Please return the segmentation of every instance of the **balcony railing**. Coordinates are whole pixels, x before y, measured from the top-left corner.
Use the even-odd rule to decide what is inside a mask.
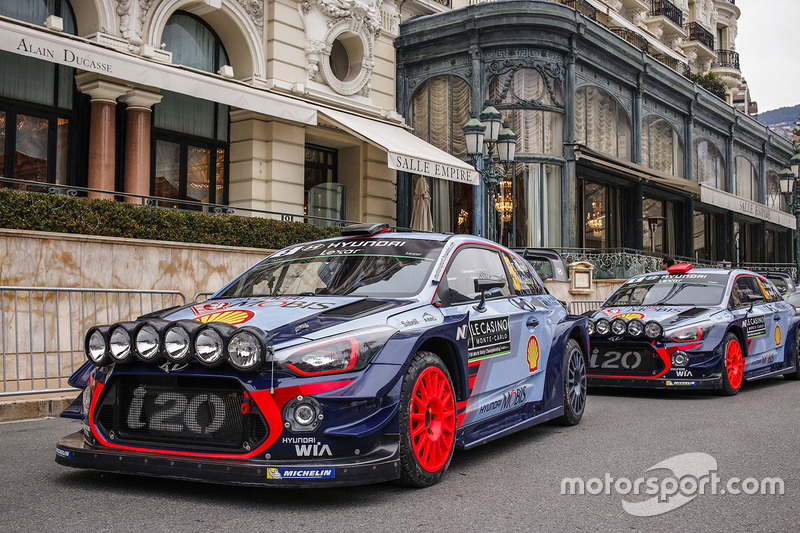
[[[649,14],[651,17],[658,16],[663,16],[669,19],[679,27],[683,26],[683,11],[668,0],[652,0],[651,7]]]
[[[624,27],[609,27],[608,29],[631,44],[646,52],[648,51],[648,41],[641,35]]]
[[[587,0],[558,0],[559,3],[566,5],[572,8],[581,13],[586,17],[596,22],[596,8],[591,5]]]
[[[688,78],[690,75],[690,68],[688,64],[672,57],[663,55],[654,55],[653,57],[660,62],[676,72]]]
[[[685,27],[688,33],[687,41],[698,41],[709,49],[714,51],[715,47],[715,39],[713,34],[697,22],[690,22]]]
[[[716,67],[727,68],[731,68],[736,70],[740,70],[740,61],[738,52],[729,50],[716,50],[717,59],[713,66]]]

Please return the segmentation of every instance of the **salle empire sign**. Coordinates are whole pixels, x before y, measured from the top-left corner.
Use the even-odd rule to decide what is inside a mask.
[[[53,49],[35,44],[31,39],[22,38],[19,42],[16,48],[16,52],[24,52],[20,55],[25,55],[42,58],[69,66],[74,66],[86,70],[111,74],[112,72],[112,64],[94,60],[89,57],[83,56],[73,50],[66,47],[57,49]]]
[[[474,185],[477,184],[476,172],[440,163],[394,153],[389,153],[389,167],[393,169],[452,181]]]
[[[771,221],[771,210],[765,206],[742,200],[738,201],[738,211],[743,214],[752,216],[767,221]]]

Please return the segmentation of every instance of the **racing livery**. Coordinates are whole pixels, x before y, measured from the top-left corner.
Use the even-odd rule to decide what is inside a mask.
[[[387,233],[386,225],[354,225],[343,229],[343,237],[296,245],[277,251],[204,301],[147,315],[133,321],[89,328],[84,339],[87,362],[69,381],[84,392],[62,415],[83,420],[82,429],[57,443],[56,462],[73,467],[224,483],[281,486],[338,486],[399,479],[408,485],[427,486],[440,480],[456,447],[469,448],[553,418],[569,425],[578,424],[585,409],[588,338],[586,317],[569,316],[522,256],[483,238],[461,235]]]
[[[791,379],[800,379],[798,371],[798,319],[794,307],[783,300],[774,285],[763,276],[747,270],[730,270],[710,268],[693,269],[690,264],[677,264],[665,271],[643,274],[629,279],[612,294],[597,311],[592,312],[589,324],[591,343],[588,376],[590,385],[668,388],[697,388],[716,389],[727,396],[737,394],[743,382],[782,374]]]

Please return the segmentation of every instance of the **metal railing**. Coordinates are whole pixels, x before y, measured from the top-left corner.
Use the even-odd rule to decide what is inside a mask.
[[[621,27],[608,27],[609,30],[629,43],[646,52],[650,49],[647,40],[641,35],[629,29]]]
[[[740,70],[740,58],[738,52],[730,50],[716,50],[717,58],[713,65],[714,67],[729,68]]]
[[[651,9],[649,13],[650,17],[663,16],[670,20],[678,26],[683,27],[683,11],[680,9],[671,2],[667,0],[652,0],[651,5]]]
[[[560,3],[568,6],[574,9],[582,14],[586,17],[596,22],[596,16],[597,12],[596,8],[591,5],[587,0],[556,0]]]
[[[17,395],[70,390],[66,380],[84,361],[84,332],[94,324],[105,324],[134,319],[143,314],[186,303],[186,297],[179,291],[169,291],[86,288],[0,286],[0,348],[2,352],[0,362],[2,385],[0,396]]]
[[[691,73],[690,66],[686,63],[677,59],[673,58],[669,56],[658,54],[660,55],[653,55],[654,59],[660,62],[676,72],[689,79]]]
[[[686,40],[689,41],[698,41],[710,50],[715,50],[715,38],[712,33],[697,22],[690,22],[685,27],[688,33]]]
[[[575,300],[568,303],[568,313],[575,315],[580,315],[584,313],[598,309],[603,302],[603,300]]]

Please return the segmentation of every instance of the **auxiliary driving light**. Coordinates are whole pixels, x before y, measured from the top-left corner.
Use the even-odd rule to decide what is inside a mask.
[[[608,335],[611,329],[611,325],[607,319],[601,318],[595,322],[595,330],[598,335],[603,336]]]
[[[654,321],[649,321],[645,326],[645,332],[647,336],[652,339],[657,339],[662,336],[663,332],[663,328],[659,323]]]
[[[132,352],[132,343],[130,333],[121,325],[116,325],[111,331],[109,341],[109,355],[115,362],[122,363],[130,359]]]
[[[198,332],[194,340],[194,350],[195,356],[199,362],[206,366],[216,366],[224,361],[224,342],[222,336],[214,328],[208,327]]]
[[[85,352],[90,361],[97,366],[103,366],[109,363],[110,359],[107,341],[108,326],[101,327],[92,327],[87,333],[85,339]]]
[[[589,320],[588,322],[587,320],[587,332],[589,336],[591,336],[595,334],[595,326],[593,321]]]
[[[620,336],[624,335],[627,330],[627,322],[622,318],[615,318],[611,324],[611,329],[612,333],[616,336]]]
[[[138,358],[145,362],[151,362],[155,360],[159,354],[159,333],[152,324],[147,323],[139,328],[135,336],[135,352]]]
[[[168,328],[164,335],[164,346],[166,355],[169,360],[176,363],[180,363],[188,360],[191,355],[190,350],[190,337],[188,332],[180,325],[176,324]]]
[[[678,367],[683,367],[687,365],[689,361],[688,354],[682,351],[674,351],[671,357],[672,365]]]
[[[257,369],[264,361],[265,348],[262,347],[262,343],[256,335],[255,332],[244,327],[241,331],[232,336],[228,343],[228,350],[229,363],[238,370],[249,371]]]
[[[628,324],[627,328],[629,336],[635,337],[639,337],[644,335],[645,326],[643,322],[637,319],[632,319]]]

